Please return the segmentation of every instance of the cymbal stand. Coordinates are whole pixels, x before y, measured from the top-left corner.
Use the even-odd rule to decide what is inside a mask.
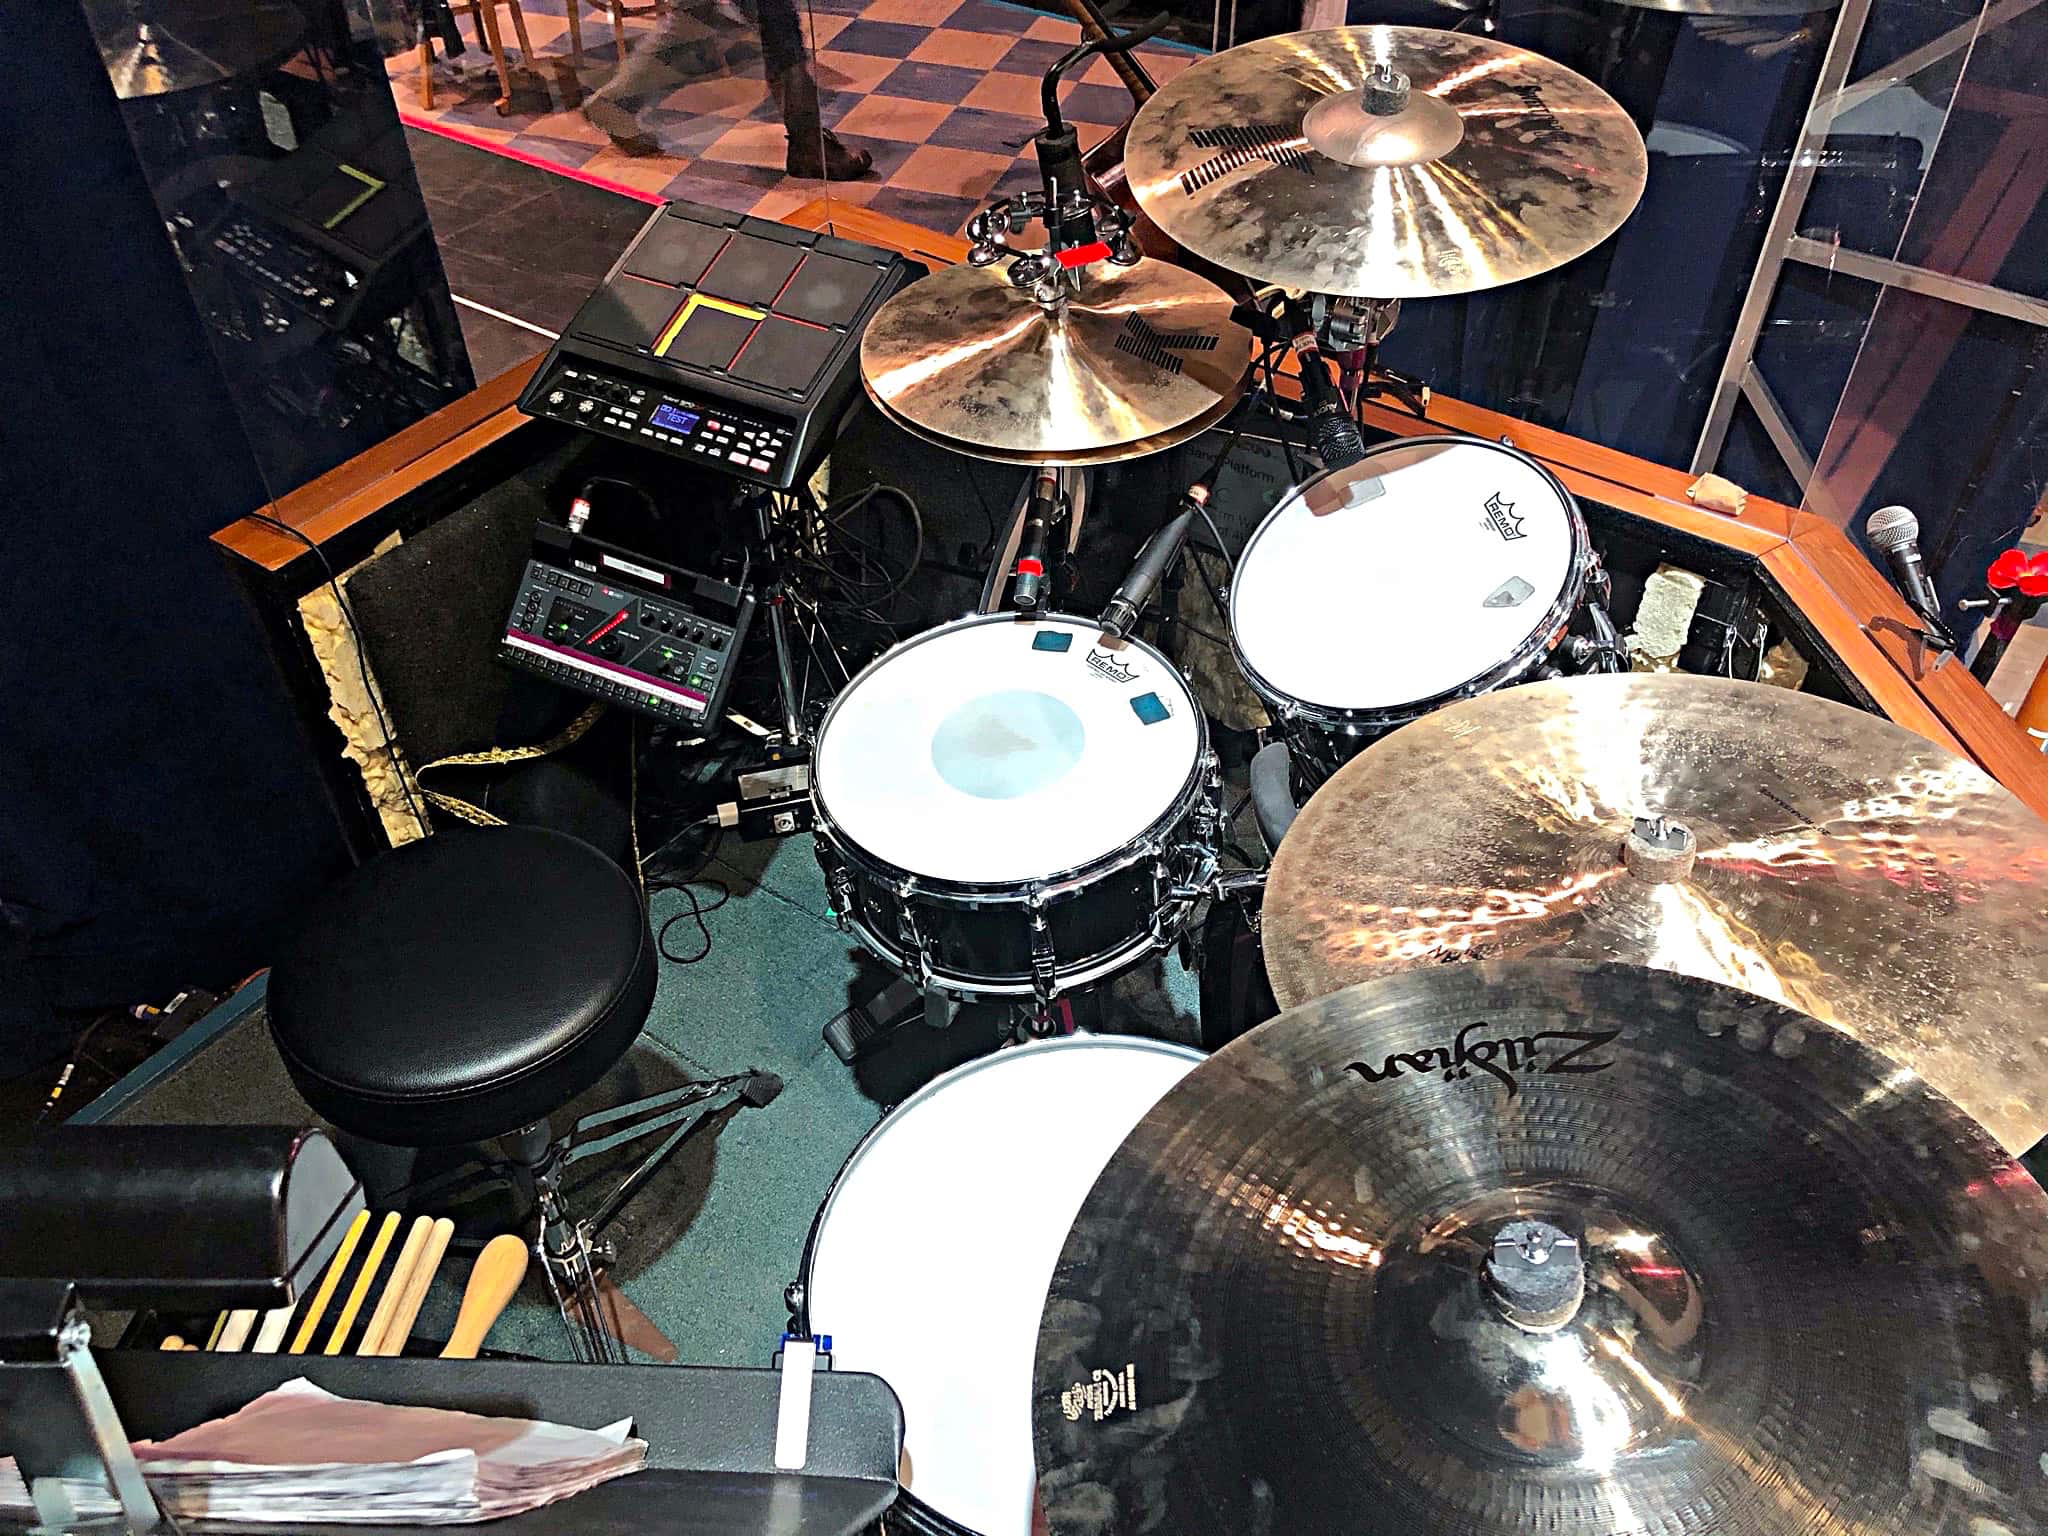
[[[1431,393],[1427,382],[1382,366],[1378,359],[1379,347],[1398,321],[1402,301],[1362,299],[1312,295],[1303,300],[1322,346],[1339,364],[1338,384],[1354,411],[1367,400],[1386,398],[1419,417],[1426,417]]]
[[[1061,611],[1069,565],[1078,543],[1093,485],[1092,470],[1079,466],[1045,466],[1034,469],[1017,497],[1006,537],[997,544],[984,583],[979,612],[990,613],[1012,606],[1024,611],[1053,612]]]

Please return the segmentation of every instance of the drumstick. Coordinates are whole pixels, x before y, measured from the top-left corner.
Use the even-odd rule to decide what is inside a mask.
[[[455,1224],[445,1216],[434,1223],[424,1250],[416,1264],[398,1308],[390,1320],[379,1353],[388,1356],[399,1356],[404,1349],[433,1280],[441,1264],[453,1234]]]
[[[360,1310],[400,1220],[399,1213],[394,1211],[386,1213],[325,1347],[323,1353],[330,1356],[339,1354]]]
[[[413,1267],[417,1263],[434,1223],[431,1218],[421,1214],[412,1223],[355,1353],[362,1356],[381,1354],[384,1335],[410,1281]]]
[[[329,1303],[363,1230],[368,1226],[369,1214],[367,1210],[357,1212],[318,1287],[288,1351],[295,1355],[305,1352]]]
[[[218,1314],[208,1336],[206,1344],[202,1347],[208,1350],[213,1349],[216,1342],[220,1337],[227,1322],[228,1315],[225,1311]]]
[[[250,1349],[252,1353],[267,1354],[278,1352],[295,1309],[291,1304],[265,1312]]]
[[[487,1334],[517,1290],[528,1264],[525,1243],[515,1234],[503,1234],[492,1239],[479,1254],[468,1281],[454,1329],[441,1358],[475,1359]]]
[[[224,1324],[210,1347],[219,1352],[237,1352],[242,1349],[255,1325],[258,1313],[253,1309],[237,1309],[226,1314]]]

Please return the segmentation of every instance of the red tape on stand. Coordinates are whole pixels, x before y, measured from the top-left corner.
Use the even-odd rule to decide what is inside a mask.
[[[1110,258],[1111,247],[1101,240],[1056,253],[1055,260],[1062,269],[1070,269]]]

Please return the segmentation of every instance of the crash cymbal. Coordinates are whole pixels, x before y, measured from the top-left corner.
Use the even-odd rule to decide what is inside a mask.
[[[1172,239],[1213,263],[1268,283],[1320,293],[1390,300],[1449,295],[1495,287],[1560,267],[1608,237],[1635,207],[1644,187],[1648,160],[1641,136],[1620,105],[1597,86],[1548,59],[1484,37],[1413,27],[1369,26],[1269,37],[1199,60],[1147,101],[1129,127],[1127,178],[1142,208]]]
[[[1039,1489],[1053,1536],[1281,1534],[1360,1536],[1612,1536],[1692,1532],[1729,1536],[1948,1536],[2042,1529],[2048,1510],[2030,1315],[2048,1268],[2048,1196],[1956,1107],[1852,1039],[1779,1006],[1715,984],[1636,967],[1525,959],[1432,969],[1368,982],[1280,1015],[1201,1063],[1139,1122],[1093,1185],[1062,1250],[1042,1320],[1032,1398]]]
[[[861,372],[869,394],[886,415],[920,436],[960,452],[1009,462],[1047,464],[1106,463],[1156,451],[1207,430],[1241,394],[1251,357],[1250,333],[1230,321],[1231,299],[1207,279],[1148,258],[1126,269],[1102,262],[1085,268],[1079,293],[1050,309],[1010,283],[1003,268],[945,267],[894,295],[872,318],[861,341]]]
[[[2048,1131],[2048,826],[1981,770],[1880,717],[1811,696],[1750,683],[1673,674],[1569,678],[1502,690],[1424,716],[1369,747],[1322,786],[1289,829],[1272,866],[1261,920],[1267,969],[1283,1007],[1385,972],[1470,957],[1548,954],[1638,962],[1736,985],[1841,1027],[1929,1081],[2019,1153]]]
[[[285,0],[100,0],[88,0],[87,15],[118,98],[129,101],[223,83],[271,67],[295,51],[307,32],[305,17]]]

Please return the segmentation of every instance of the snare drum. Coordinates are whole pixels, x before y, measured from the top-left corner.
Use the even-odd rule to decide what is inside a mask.
[[[926,988],[961,997],[1051,997],[1097,980],[1171,944],[1215,865],[1218,776],[1201,712],[1183,678],[1159,652],[1135,639],[1104,645],[1099,624],[1068,616],[979,615],[939,627],[894,647],[856,677],[828,711],[817,736],[811,774],[818,852],[836,919],[881,959]]]
[[[907,1492],[884,1522],[892,1532],[1028,1536],[1035,1483],[1030,1401],[1036,1340],[1045,1297],[1072,1222],[1097,1175],[1131,1128],[1203,1058],[1185,1047],[1124,1037],[1078,1035],[997,1052],[940,1076],[882,1120],[855,1149],[837,1176],[812,1226],[791,1308],[800,1330],[831,1337],[834,1366],[880,1375],[904,1406]]]
[[[1299,777],[1311,789],[1375,738],[1449,702],[1534,678],[1546,667],[1584,603],[1596,559],[1581,513],[1558,479],[1530,457],[1499,443],[1464,437],[1415,437],[1376,446],[1357,464],[1310,479],[1281,502],[1252,535],[1240,558],[1229,600],[1232,639],[1239,663],[1288,741]]]

